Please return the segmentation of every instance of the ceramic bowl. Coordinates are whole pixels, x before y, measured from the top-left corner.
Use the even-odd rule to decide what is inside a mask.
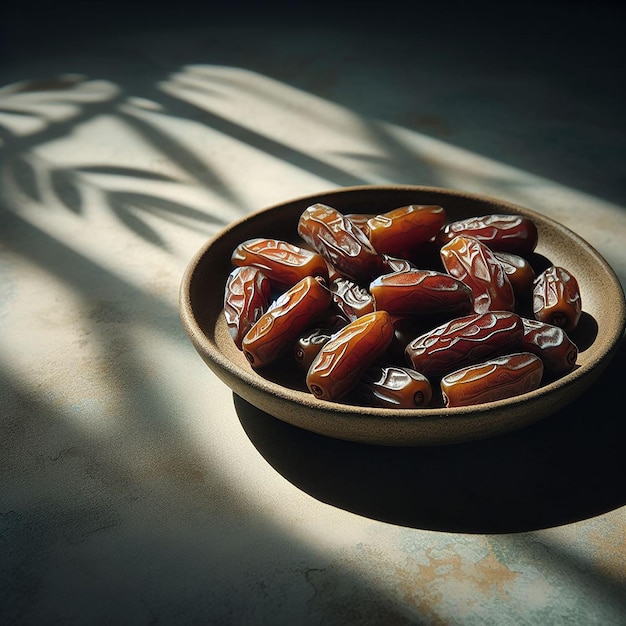
[[[230,225],[205,243],[191,259],[182,279],[179,302],[182,323],[193,345],[208,367],[235,393],[253,405],[278,419],[325,436],[372,444],[406,446],[447,444],[489,437],[529,425],[562,408],[588,389],[608,365],[622,338],[626,322],[626,308],[623,289],[613,270],[596,250],[575,233],[539,212],[498,199],[444,188],[405,185],[348,187],[289,200],[254,213]],[[223,314],[223,297],[226,279],[231,269],[231,253],[240,242],[256,237],[272,237],[298,243],[297,223],[302,210],[316,202],[326,203],[344,213],[382,213],[407,204],[438,204],[446,209],[448,221],[492,213],[515,213],[531,217],[537,225],[539,240],[535,251],[537,259],[567,268],[578,280],[584,313],[573,337],[579,348],[577,366],[572,372],[531,392],[509,399],[467,407],[446,408],[441,405],[422,409],[379,409],[317,399],[305,389],[304,378],[288,359],[259,371],[253,370],[231,339]]]

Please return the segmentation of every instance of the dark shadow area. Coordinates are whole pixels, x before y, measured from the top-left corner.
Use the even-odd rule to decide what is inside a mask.
[[[406,8],[398,3],[317,3],[303,7],[297,3],[99,2],[89,3],[61,2],[27,13],[14,3],[4,8],[0,34],[0,56],[8,67],[7,78],[24,79],[19,72],[24,59],[74,54],[72,70],[93,75],[97,67],[111,80],[123,86],[142,74],[164,76],[188,64],[214,64],[244,68],[340,104],[363,118],[389,122],[611,202],[625,204],[626,128],[622,120],[626,99],[622,60],[622,32],[626,11],[624,3],[551,0],[547,2],[526,2],[517,6],[493,2],[420,4],[414,19],[407,19]],[[188,52],[176,48],[176,41],[192,41]],[[265,146],[269,153],[276,153],[276,146]],[[173,54],[162,54],[164,44]],[[125,45],[131,54],[122,56]]]
[[[550,417],[529,427],[489,439],[447,446],[398,448],[361,444],[328,438],[294,427],[258,410],[235,394],[234,401],[242,425],[255,446],[273,467],[292,483],[319,500],[364,516],[404,526],[442,531],[474,533],[511,533],[547,528],[586,519],[626,504],[626,456],[626,419],[614,396],[615,389],[621,384],[626,365],[626,345],[622,345],[607,371],[594,386],[574,403]]]
[[[0,471],[10,463],[20,464],[20,473],[8,471],[0,484],[0,582],[1,586],[0,623],[7,626],[60,623],[101,624],[220,624],[291,623],[312,626],[320,623],[345,624],[345,607],[349,605],[353,623],[426,624],[417,610],[411,616],[374,583],[355,574],[348,563],[328,561],[262,515],[243,498],[235,498],[228,477],[208,458],[197,455],[183,433],[172,425],[166,402],[156,401],[143,404],[125,428],[129,457],[110,452],[108,444],[72,423],[75,418],[51,406],[0,365]],[[241,584],[255,575],[265,594]],[[72,590],[60,598],[49,599],[50,588]],[[88,550],[97,541],[107,542],[107,551]],[[136,367],[131,354],[124,368],[127,376]],[[277,565],[277,555],[282,555],[284,567],[295,568],[287,574]],[[333,588],[334,594],[311,598],[319,591]],[[60,490],[59,484],[79,485],[77,490]],[[294,614],[300,598],[307,612]],[[133,382],[144,384],[139,371]],[[23,504],[39,501],[38,507]],[[155,397],[153,389],[144,399]]]

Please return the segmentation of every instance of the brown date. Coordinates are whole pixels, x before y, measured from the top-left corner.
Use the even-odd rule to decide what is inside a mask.
[[[325,259],[319,254],[288,242],[277,239],[267,238],[254,238],[241,243],[234,250],[231,257],[232,263],[237,266],[255,266],[262,270],[274,286],[281,288],[289,288],[306,276],[319,276],[328,279],[328,270]]]
[[[454,317],[472,312],[473,298],[471,288],[460,280],[450,275],[432,270],[413,269],[401,272],[396,272],[380,276],[370,283],[369,290],[373,297],[377,309],[387,310],[390,314],[400,316],[439,313],[444,313]]]
[[[492,254],[499,261],[508,277],[518,302],[525,302],[530,300],[536,275],[534,270],[530,263],[522,256],[507,252],[500,252],[496,251]]]
[[[358,283],[367,283],[381,272],[382,266],[382,259],[365,234],[338,210],[325,204],[317,203],[304,210],[299,219],[297,229],[300,236],[303,240],[336,268],[342,274]]]
[[[544,364],[546,374],[556,377],[563,376],[574,369],[578,355],[578,347],[568,336],[562,328],[543,322],[523,317],[524,334],[521,341],[521,350],[535,354],[541,358]]]
[[[481,314],[472,314],[454,319],[442,324],[410,341],[405,350],[405,358],[414,369],[430,378],[438,378],[456,369],[479,362],[483,360],[518,350],[524,330],[521,317],[515,313],[507,311],[492,311]]]
[[[233,268],[227,279],[224,295],[224,314],[230,335],[237,347],[241,349],[243,337],[265,312],[269,305],[271,294],[271,287],[270,282],[262,271],[255,267],[247,266]]]
[[[338,331],[323,346],[313,361],[307,373],[306,384],[311,393],[318,398],[333,401],[338,400],[351,390],[369,367],[386,351],[394,336],[394,329],[390,315],[385,311],[377,311],[361,316]]]
[[[412,250],[433,238],[440,231],[446,220],[446,212],[441,206],[433,205],[408,205],[371,217],[367,223],[367,233],[370,241],[378,253],[402,257],[405,252]]]
[[[441,247],[440,254],[442,262],[447,272],[451,275],[467,284],[471,289],[473,296],[473,308],[476,313],[482,313],[491,310],[504,310],[513,311],[516,303],[514,290],[502,264],[495,257],[493,251],[479,240],[473,237],[459,235]]]
[[[336,331],[331,328],[314,328],[305,332],[298,337],[294,346],[294,358],[298,366],[303,370],[307,371],[320,350]]]
[[[533,289],[533,314],[536,319],[562,328],[569,333],[577,327],[582,313],[581,296],[576,278],[572,274],[562,267],[552,265],[536,277]]]
[[[322,279],[307,276],[279,296],[270,306],[243,338],[242,347],[245,356],[254,368],[259,368],[270,364],[291,348],[299,335],[328,309],[330,302],[330,293]]]
[[[491,214],[454,221],[444,226],[437,235],[437,240],[442,246],[459,235],[470,236],[478,239],[495,251],[502,251],[511,252],[524,256],[531,252],[535,249],[538,239],[538,232],[535,223],[529,218],[521,215],[511,214]]]
[[[399,272],[417,269],[417,266],[411,261],[407,259],[392,256],[385,254],[381,254],[383,266],[383,273]]]
[[[351,321],[363,315],[374,311],[374,298],[367,290],[348,278],[342,277],[337,277],[330,283],[330,287],[332,301],[344,317]]]
[[[411,368],[386,364],[371,366],[360,379],[351,394],[358,402],[371,406],[383,408],[401,408],[406,409],[427,407],[432,399],[432,388],[428,379]]]
[[[468,406],[501,400],[532,391],[540,386],[543,374],[543,364],[540,358],[533,354],[525,352],[520,352],[493,358],[481,363],[465,367],[448,374],[441,379],[441,386],[442,394],[446,407]]]
[[[374,215],[370,214],[366,214],[360,213],[357,214],[353,213],[345,214],[345,217],[348,219],[357,227],[367,236],[368,234],[368,227],[367,223],[369,219]]]

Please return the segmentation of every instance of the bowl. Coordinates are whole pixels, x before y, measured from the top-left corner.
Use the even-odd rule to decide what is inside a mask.
[[[235,393],[259,409],[290,424],[323,435],[356,442],[392,446],[444,445],[485,438],[523,427],[546,417],[572,402],[594,383],[609,364],[621,341],[626,324],[626,306],[622,287],[614,271],[598,252],[577,234],[537,211],[495,198],[451,189],[411,185],[388,186],[367,185],[341,188],[289,200],[261,210],[231,224],[209,240],[193,255],[182,277],[179,295],[180,314],[183,326],[198,354],[219,379]],[[256,237],[271,237],[298,243],[297,222],[303,210],[315,202],[327,204],[344,213],[381,213],[410,204],[436,204],[444,207],[449,221],[492,213],[514,213],[530,217],[536,223],[539,238],[534,258],[567,268],[578,280],[584,314],[572,338],[579,347],[578,363],[573,371],[530,392],[508,399],[466,407],[447,408],[442,405],[419,409],[382,409],[316,399],[306,388],[303,377],[288,359],[258,371],[253,370],[230,336],[223,313],[223,297],[226,280],[232,268],[231,252],[242,241]]]

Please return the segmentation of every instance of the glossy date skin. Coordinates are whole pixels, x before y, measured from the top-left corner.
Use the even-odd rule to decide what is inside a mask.
[[[448,321],[410,341],[405,350],[405,359],[414,369],[431,379],[441,377],[459,368],[477,363],[483,360],[518,350],[524,332],[522,318],[515,313],[506,311],[491,311],[481,314],[471,314]]]
[[[302,239],[329,262],[343,275],[361,284],[367,284],[374,277],[381,273],[382,261],[380,254],[374,248],[365,234],[344,215],[334,208],[324,204],[317,203],[304,210],[299,219],[297,230]]]
[[[243,337],[265,312],[269,305],[271,294],[271,285],[269,280],[261,270],[255,267],[249,266],[247,267],[237,267],[232,270],[227,279],[224,295],[224,314],[230,335],[237,347],[241,349]]]
[[[383,269],[383,273],[403,272],[419,268],[410,260],[385,254],[381,254]]]
[[[473,308],[476,313],[483,313],[490,310],[502,310],[511,311],[515,309],[516,300],[513,287],[503,266],[495,257],[493,251],[479,240],[473,237],[459,235],[441,247],[440,254],[442,262],[447,272],[470,287],[473,295]]]
[[[327,311],[330,303],[330,293],[322,279],[307,276],[276,299],[246,334],[242,342],[243,353],[253,368],[261,368],[275,361],[291,348],[299,335]]]
[[[579,322],[582,312],[582,306],[580,290],[576,279],[572,274],[562,267],[553,265],[542,272],[535,280],[532,297],[533,301],[533,312],[535,319],[563,328],[567,332],[574,331]]]
[[[401,408],[405,409],[420,408],[428,406],[432,399],[432,387],[429,380],[424,376],[411,368],[386,364],[371,366],[360,379],[351,393],[355,400],[366,405],[384,408]]]
[[[493,254],[496,259],[502,266],[513,288],[516,300],[520,303],[529,301],[532,297],[532,292],[536,275],[535,271],[529,261],[522,256],[507,252],[494,252]]]
[[[255,266],[262,270],[274,286],[281,288],[289,288],[307,276],[319,276],[328,279],[328,268],[324,259],[320,254],[282,240],[270,238],[254,238],[239,244],[232,253],[231,260],[234,266]]]
[[[521,215],[509,214],[489,214],[455,221],[445,225],[439,232],[436,240],[443,246],[459,235],[474,237],[482,242],[494,251],[500,251],[511,252],[525,257],[535,249],[538,239],[538,232],[535,224],[531,219]]]
[[[369,290],[373,297],[377,309],[387,310],[391,315],[405,316],[425,314],[445,314],[454,317],[470,313],[473,307],[473,295],[469,286],[460,280],[450,275],[432,270],[413,269],[380,276],[370,283]]]
[[[377,311],[360,317],[338,331],[323,346],[313,361],[306,375],[306,383],[309,390],[316,398],[332,401],[337,401],[346,395],[354,386],[371,365],[386,351],[394,336],[394,329],[390,315],[385,311]]]
[[[408,252],[416,248],[435,237],[446,222],[446,212],[441,206],[433,205],[408,205],[371,217],[367,222],[367,234],[370,241],[379,254],[385,254],[402,257]]]
[[[446,407],[454,407],[467,406],[496,401],[523,394],[532,391],[540,386],[542,380],[544,367],[540,358],[531,353],[520,352],[501,356],[474,365],[465,367],[448,374],[441,379],[441,391]]]
[[[306,331],[298,337],[294,346],[294,358],[299,368],[307,372],[311,364],[321,349],[330,339],[336,330],[324,327],[310,329]]]
[[[334,304],[339,310],[342,315],[351,321],[367,313],[373,312],[375,308],[374,303],[374,299],[370,292],[350,279],[343,277],[336,277],[330,284],[331,297]]]
[[[521,350],[535,354],[542,359],[546,374],[554,378],[567,374],[575,368],[579,350],[577,346],[562,328],[543,322],[523,317],[524,334],[521,341]]]

